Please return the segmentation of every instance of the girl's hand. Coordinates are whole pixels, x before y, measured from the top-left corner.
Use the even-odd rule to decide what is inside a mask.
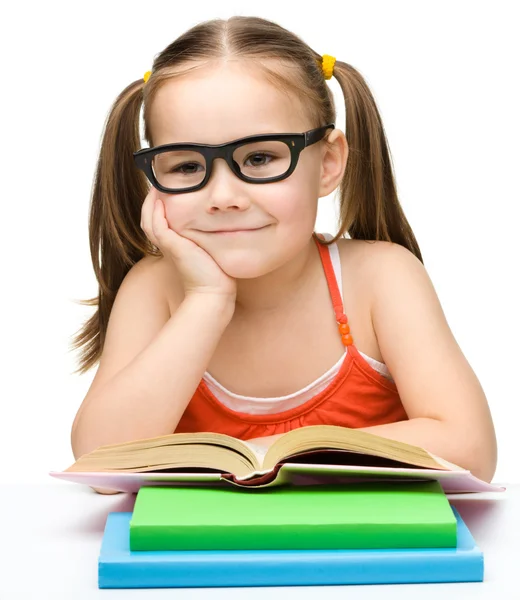
[[[226,274],[208,253],[194,242],[177,233],[169,227],[165,214],[165,208],[163,202],[158,196],[156,188],[152,186],[143,203],[141,214],[141,226],[150,241],[161,250],[164,256],[172,260],[181,275],[186,295],[198,294],[202,293],[227,296],[236,299],[236,279],[232,278]]]

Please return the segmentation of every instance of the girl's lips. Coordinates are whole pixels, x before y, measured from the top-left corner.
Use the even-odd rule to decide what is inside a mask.
[[[235,235],[240,234],[251,233],[265,229],[265,227],[261,227],[261,228],[245,230],[227,231],[222,231],[206,232],[208,233],[220,235]]]

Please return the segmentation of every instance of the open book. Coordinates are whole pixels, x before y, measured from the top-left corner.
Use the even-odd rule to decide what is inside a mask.
[[[449,491],[500,491],[504,490],[481,481],[464,469],[430,453],[422,448],[354,429],[327,425],[319,425],[298,428],[284,434],[273,442],[268,438],[257,438],[253,441],[244,441],[223,434],[206,432],[194,433],[180,433],[104,446],[82,456],[64,472],[50,472],[52,476],[71,481],[126,491],[135,491],[142,485],[187,481],[199,482],[225,480],[237,485],[248,486],[278,485],[291,479],[290,475],[301,473],[319,476],[373,477],[377,478],[402,476],[406,478],[446,480]]]

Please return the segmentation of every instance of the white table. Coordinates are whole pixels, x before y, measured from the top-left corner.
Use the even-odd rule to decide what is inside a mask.
[[[484,583],[425,584],[303,587],[146,589],[99,590],[97,586],[97,562],[106,519],[110,511],[133,511],[135,494],[99,495],[86,486],[53,480],[46,484],[0,484],[0,500],[2,511],[0,546],[0,600],[79,600],[97,598],[162,598],[243,600],[244,596],[251,600],[280,599],[314,599],[318,596],[334,599],[399,599],[444,600],[485,599],[520,600],[520,484],[498,483],[507,487],[507,492],[449,495],[450,502],[457,508],[484,553]]]

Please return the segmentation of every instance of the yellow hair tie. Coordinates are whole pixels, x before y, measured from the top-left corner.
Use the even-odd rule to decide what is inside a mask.
[[[151,71],[147,71],[144,75],[143,80],[144,78],[145,83],[147,82],[151,74]]]
[[[322,56],[322,69],[324,76],[327,80],[331,78],[333,74],[334,65],[336,61],[335,57],[326,54]]]

